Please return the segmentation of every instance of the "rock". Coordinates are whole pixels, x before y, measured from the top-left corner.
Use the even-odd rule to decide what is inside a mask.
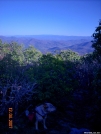
[[[59,134],[59,131],[56,130],[52,130],[48,133],[51,134]]]
[[[69,134],[84,134],[84,132],[89,132],[91,131],[85,128],[78,129],[76,128],[72,128]]]

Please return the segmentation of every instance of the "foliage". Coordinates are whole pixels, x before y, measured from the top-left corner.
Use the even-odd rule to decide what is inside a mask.
[[[23,50],[22,46],[17,44],[18,43],[13,42],[9,44],[4,43],[4,45],[1,41],[0,44],[0,49],[1,47],[0,51],[1,55],[2,58],[0,59],[4,58],[6,56],[7,58],[6,54],[7,55],[11,56],[11,59],[20,63],[21,65],[23,63],[24,59]],[[11,62],[9,61],[8,61],[9,63]]]
[[[92,46],[95,50],[94,49],[94,54],[98,55],[96,56],[101,56],[101,19],[99,22],[99,26],[96,28],[95,33],[93,33],[92,37],[93,35],[94,39],[92,42],[93,43]]]
[[[42,55],[40,51],[36,50],[33,46],[29,46],[28,48],[24,50],[24,52],[25,62],[28,64],[32,63],[31,64],[34,62],[38,61],[38,60]]]
[[[51,53],[46,54],[42,54],[37,50],[33,47],[31,46],[25,49],[20,45],[16,43],[11,43],[9,44],[0,42],[0,111],[1,109],[0,114],[3,114],[6,110],[8,106],[10,104],[14,106],[17,111],[25,110],[26,107],[31,104],[36,105],[43,102],[44,101],[49,101],[56,105],[58,107],[65,107],[64,109],[67,107],[68,101],[73,104],[76,108],[73,109],[77,109],[79,102],[78,103],[79,93],[83,94],[80,99],[81,99],[83,104],[78,109],[76,114],[81,113],[83,116],[81,108],[82,106],[82,109],[84,104],[87,112],[87,106],[92,107],[90,106],[97,107],[98,111],[96,109],[96,114],[99,113],[100,108],[101,96],[101,62],[98,61],[98,57],[100,57],[100,43],[101,39],[100,37],[101,33],[100,24],[98,28],[96,30],[97,33],[94,34],[94,38],[93,45],[92,45],[95,49],[93,53],[80,56],[76,53],[70,50],[60,52],[55,55],[49,54]],[[75,101],[73,95],[76,95],[77,93],[77,97]],[[87,97],[90,98],[86,105],[86,103]]]
[[[54,101],[58,98],[60,98],[68,93],[69,90],[72,89],[72,88],[68,86],[66,81],[67,77],[65,76],[66,70],[64,62],[60,60],[54,56],[50,54],[45,54],[47,55],[43,55],[39,60],[39,63],[35,66],[34,67],[30,67],[28,70],[28,75],[29,73],[31,77],[29,78],[33,79],[33,76],[37,81],[38,85],[37,89],[39,93],[36,97],[38,100],[51,100],[52,97],[53,101]],[[57,102],[58,104],[58,101]]]
[[[47,54],[49,55],[43,55],[43,56],[40,60],[41,66],[40,64],[40,69],[41,73],[39,73],[39,78],[42,78],[39,80],[40,86],[42,91],[45,92],[46,97],[48,98],[50,97],[50,98],[54,97],[55,98],[56,96],[60,96],[64,94],[66,90],[70,90],[69,89],[66,85],[66,80],[65,73],[66,69],[64,67],[64,63],[61,61],[52,56],[53,55]],[[49,96],[50,94],[51,96]]]
[[[80,57],[78,53],[74,52],[71,50],[64,50],[66,51],[62,51],[58,54],[55,56],[57,57],[64,61],[68,61],[66,60],[70,61],[73,61],[74,62],[80,59]]]

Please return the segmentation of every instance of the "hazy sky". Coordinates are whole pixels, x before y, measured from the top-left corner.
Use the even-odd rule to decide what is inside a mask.
[[[43,34],[60,35],[67,35],[72,36],[70,35],[81,36],[91,36],[95,30],[99,23],[99,19],[101,19],[101,0],[0,0],[0,35],[39,35]]]

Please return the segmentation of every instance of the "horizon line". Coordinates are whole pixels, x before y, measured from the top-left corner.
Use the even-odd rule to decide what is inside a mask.
[[[91,35],[62,35],[50,34],[34,34],[26,35],[22,34],[24,35],[16,34],[18,35],[0,35],[1,36],[75,36],[76,37],[80,36],[89,37],[87,36],[92,37]]]

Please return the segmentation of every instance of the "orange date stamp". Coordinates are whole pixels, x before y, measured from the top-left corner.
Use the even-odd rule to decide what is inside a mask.
[[[9,108],[9,128],[13,128],[13,108]]]

